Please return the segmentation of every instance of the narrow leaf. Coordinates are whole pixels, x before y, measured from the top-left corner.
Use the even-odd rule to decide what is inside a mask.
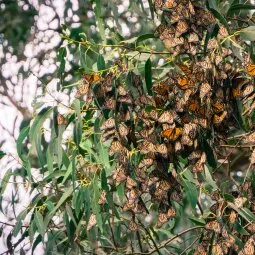
[[[152,66],[150,58],[146,61],[145,66],[145,78],[147,91],[149,95],[152,95]]]

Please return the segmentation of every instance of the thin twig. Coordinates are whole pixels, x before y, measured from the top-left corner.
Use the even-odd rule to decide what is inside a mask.
[[[17,225],[15,224],[8,223],[6,222],[0,221],[0,225],[1,224],[8,226],[14,227]],[[26,225],[23,225],[20,227],[24,228],[28,228],[30,226]]]
[[[187,247],[180,253],[180,255],[184,254],[184,253],[192,247],[193,247],[193,246],[200,238],[200,236],[198,237]]]
[[[159,247],[158,245],[158,249],[164,248],[167,245],[173,241],[177,238],[193,230],[200,229],[200,228],[204,228],[204,226],[195,226],[197,227],[192,227],[183,231],[179,233],[167,240],[163,242],[162,243]],[[141,252],[135,253],[133,254],[137,254],[148,255],[152,254],[158,250],[154,249],[146,253]]]
[[[225,144],[227,145],[222,144],[224,145],[220,145],[220,147],[235,148],[246,148],[255,147],[255,144],[249,144],[235,145],[229,145]]]
[[[154,239],[153,238],[149,230],[143,225],[141,221],[137,218],[137,219],[139,223],[148,235],[150,238],[150,239],[152,242],[156,250],[159,255],[161,254]]]
[[[250,163],[245,175],[243,182],[243,184],[244,184],[247,178],[252,164]]]
[[[136,232],[137,237],[139,246],[141,253],[143,253],[143,249],[141,240],[140,233],[138,232]]]
[[[110,220],[111,219],[108,219],[108,223],[110,227],[111,235],[114,246],[116,251],[119,250],[117,248],[117,244],[114,237],[114,234]]]

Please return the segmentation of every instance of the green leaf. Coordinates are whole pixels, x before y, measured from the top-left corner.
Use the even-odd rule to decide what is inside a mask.
[[[21,229],[22,225],[22,221],[19,219],[16,223],[14,228],[13,231],[13,236],[16,237],[19,233]]]
[[[195,184],[190,182],[187,180],[183,179],[184,189],[187,196],[187,198],[192,208],[195,209],[197,203],[198,195],[199,195]]]
[[[23,162],[23,166],[26,170],[29,178],[30,180],[32,179],[30,163],[27,156],[24,154],[26,154],[24,150],[23,142],[27,137],[29,133],[30,128],[28,125],[21,130],[18,138],[16,143],[16,147],[18,155],[22,161]]]
[[[255,215],[247,208],[239,208],[235,205],[233,204],[235,203],[228,202],[228,205],[235,210],[238,214],[249,222],[253,222],[254,224],[255,220]]]
[[[6,154],[6,153],[1,150],[0,151],[0,159],[4,157]]]
[[[243,226],[237,221],[234,225],[235,232],[236,230],[238,234],[245,235],[250,235],[249,232],[247,232]]]
[[[97,67],[98,71],[105,70],[106,68],[105,60],[104,59],[103,55],[99,54],[97,60]]]
[[[58,51],[58,53],[57,58],[60,63],[59,70],[58,68],[58,73],[59,75],[64,72],[65,68],[65,63],[66,63],[65,59],[67,52],[66,47],[61,47]]]
[[[99,181],[97,175],[95,175],[93,181],[92,187],[93,191],[93,197],[92,210],[93,212],[96,216],[97,224],[102,233],[103,231],[103,226],[102,215],[100,211],[100,204],[99,206],[98,202],[100,195],[99,186]]]
[[[255,6],[250,4],[232,4],[227,13],[227,16],[231,15],[234,11],[249,10],[251,10],[255,9]]]
[[[109,176],[112,174],[112,168],[110,164],[109,154],[108,152],[108,148],[101,143],[100,142],[97,146],[97,150],[98,154],[97,159],[96,161],[104,167],[106,171],[106,175]]]
[[[72,220],[76,228],[77,228],[77,223],[73,214],[72,210],[70,206],[66,204],[66,211],[69,216]]]
[[[202,218],[203,219],[193,218],[188,218],[197,226],[204,226],[206,223],[204,219]]]
[[[43,218],[39,211],[36,211],[34,215],[35,222],[38,229],[38,231],[42,237],[43,237],[46,232],[46,227],[44,223]]]
[[[49,117],[53,110],[53,108],[49,107],[45,107],[47,108],[42,109],[35,118],[29,132],[29,136],[32,144],[32,147],[35,147],[36,149],[40,165],[43,167],[46,162],[45,161],[45,156],[43,152],[42,151],[42,142],[41,144],[42,128],[43,124],[48,117]]]
[[[95,0],[95,8],[94,10],[97,22],[98,22],[98,26],[101,37],[104,43],[105,41],[106,43],[106,40],[104,28],[103,21],[101,15],[101,11],[103,8],[101,4],[101,0]]]
[[[52,201],[48,200],[45,202],[45,203],[48,210],[49,211],[51,212],[54,208],[54,205]]]
[[[240,35],[242,39],[242,40],[251,41],[255,41],[255,26],[250,26],[246,28],[245,28],[240,31]]]
[[[59,200],[57,204],[53,210],[51,211],[50,212],[45,218],[45,226],[47,226],[49,222],[59,208],[70,196],[73,192],[73,187],[68,187],[70,188],[67,188]]]
[[[33,255],[34,251],[38,244],[42,242],[42,236],[40,235],[38,235],[36,239],[33,243],[32,249],[32,253]]]
[[[148,0],[149,4],[149,6],[152,18],[154,21],[154,5],[152,1],[153,0]]]
[[[213,179],[211,174],[207,166],[205,164],[205,179],[207,183],[211,186],[212,186],[213,189],[217,189],[218,188],[216,183]]]
[[[144,34],[140,36],[136,39],[136,45],[137,45],[141,42],[148,39],[155,38],[155,35],[153,34]]]
[[[77,146],[78,148],[82,137],[82,121],[81,116],[80,101],[77,99],[75,99],[73,103],[77,118],[76,122],[75,120],[74,133],[74,140]]]
[[[152,95],[152,66],[150,58],[146,61],[145,66],[145,78],[147,91],[149,95]]]
[[[208,163],[212,168],[215,168],[217,165],[217,163],[214,157],[213,151],[211,147],[206,140],[207,139],[203,139],[201,144],[204,151],[205,151]]]
[[[125,196],[125,183],[122,183],[120,184],[116,187],[118,196],[121,202],[122,203],[123,203]]]
[[[227,20],[216,10],[212,8],[209,9],[218,20],[224,25],[227,30],[230,35],[231,33]]]
[[[2,197],[5,190],[9,182],[9,180],[12,175],[12,171],[10,168],[4,175],[4,176],[1,181],[0,184],[1,182],[0,189],[0,197]]]

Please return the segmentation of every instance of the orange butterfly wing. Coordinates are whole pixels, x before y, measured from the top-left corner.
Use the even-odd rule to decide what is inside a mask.
[[[83,77],[90,83],[96,82],[102,79],[101,78],[99,75],[95,74],[84,74],[84,76]]]
[[[178,87],[183,90],[184,90],[194,87],[194,83],[191,81],[189,81],[187,77],[179,77],[178,80]]]
[[[175,141],[182,133],[182,128],[169,128],[171,129],[167,129],[161,132],[161,136],[168,139],[172,141]]]
[[[255,78],[255,64],[251,64],[247,66],[246,67],[247,72],[250,76],[254,76]]]

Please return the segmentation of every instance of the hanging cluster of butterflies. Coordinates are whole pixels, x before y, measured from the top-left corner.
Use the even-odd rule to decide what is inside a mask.
[[[255,75],[253,65],[239,61],[230,49],[224,47],[223,40],[229,36],[228,32],[223,26],[219,28],[215,36],[206,40],[207,26],[218,23],[213,15],[198,1],[180,0],[155,0],[155,7],[163,11],[163,22],[156,31],[168,50],[175,56],[175,70],[169,72],[164,80],[154,83],[151,96],[144,91],[142,78],[122,67],[122,63],[117,62],[120,70],[117,76],[112,70],[102,76],[96,74],[84,75],[82,84],[78,89],[76,96],[83,97],[87,105],[93,101],[101,112],[103,119],[101,127],[102,137],[102,142],[111,141],[109,155],[114,158],[117,166],[109,182],[113,186],[112,191],[116,186],[124,185],[126,193],[125,201],[121,206],[124,212],[131,212],[132,218],[129,225],[132,231],[137,231],[139,227],[134,216],[138,214],[147,215],[149,211],[148,200],[158,206],[158,218],[156,226],[160,227],[177,215],[172,201],[182,203],[182,183],[178,177],[179,157],[187,159],[186,166],[190,168],[194,174],[203,173],[207,158],[201,140],[206,132],[213,130],[217,133],[227,133],[233,126],[237,125],[233,116],[233,102],[238,99],[255,101],[254,85],[251,77]],[[98,203],[102,205],[107,201],[103,192]],[[183,55],[187,63],[182,64]]]
[[[241,249],[237,244],[235,235],[237,231],[229,231],[235,229],[234,226],[241,220],[236,210],[230,208],[222,195],[217,191],[216,191],[211,194],[211,198],[214,202],[210,209],[212,213],[208,219],[208,221],[205,226],[206,231],[200,241],[201,241],[196,250],[195,255],[205,254],[209,254],[209,247],[208,242],[214,236],[214,241],[212,247],[212,254],[228,254],[232,251],[239,255],[250,254],[254,254],[255,250],[255,224],[251,222],[247,229],[247,233],[244,238],[243,242],[244,244]],[[235,198],[233,199],[233,203],[236,208],[240,209],[244,208],[244,206],[254,212],[254,204],[250,201],[254,201],[255,194],[252,188],[252,184],[250,181],[246,181],[240,188],[240,191],[235,194]],[[242,195],[246,194],[247,198]],[[222,220],[217,220],[220,218]]]
[[[215,24],[216,20],[212,14],[198,1],[194,1],[184,0],[183,1],[171,0],[163,1],[165,0],[155,0],[155,8],[163,11],[163,23],[158,27],[157,32],[168,50],[175,56],[179,55],[181,53],[189,54],[195,56],[198,52],[201,47],[201,42],[203,38],[205,29],[210,25]]]

